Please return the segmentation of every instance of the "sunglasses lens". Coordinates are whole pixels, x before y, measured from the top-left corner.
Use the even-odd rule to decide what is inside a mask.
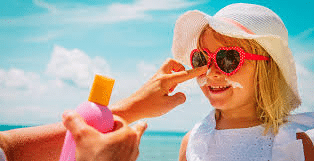
[[[192,58],[192,66],[195,68],[200,67],[206,65],[207,65],[207,60],[205,56],[206,55],[203,55],[206,54],[207,54],[204,50],[203,53],[204,51],[204,54],[202,53],[203,52],[194,52]]]
[[[218,66],[221,70],[227,73],[230,73],[234,71],[238,66],[240,62],[240,54],[235,50],[220,50],[217,54],[216,59]]]

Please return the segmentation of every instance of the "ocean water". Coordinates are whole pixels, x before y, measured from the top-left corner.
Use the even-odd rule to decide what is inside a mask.
[[[140,145],[140,153],[139,157],[137,161],[177,161],[178,159],[181,142],[185,134],[186,133],[180,132],[154,132],[146,131],[142,137],[142,139]]]
[[[159,131],[146,131],[142,137],[140,145],[140,153],[138,158],[137,161],[177,161],[178,159],[179,151],[181,143],[182,140],[185,134],[185,132],[179,132]],[[0,131],[10,130],[12,129],[28,127],[30,126],[14,125],[0,125]]]
[[[4,131],[14,129],[27,127],[31,127],[30,126],[24,125],[6,125],[0,124],[0,131]]]

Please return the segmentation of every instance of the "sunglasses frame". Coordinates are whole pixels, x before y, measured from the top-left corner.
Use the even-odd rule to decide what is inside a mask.
[[[212,53],[206,48],[201,49],[206,52],[209,58],[209,60],[207,60],[207,66],[209,69],[209,64],[210,66],[212,60],[214,61],[216,68],[220,69],[219,70],[219,71],[228,76],[232,75],[238,71],[242,66],[244,62],[244,59],[251,60],[269,60],[269,57],[264,56],[245,52],[242,48],[234,46],[235,47],[221,47],[217,49],[215,53]],[[240,59],[240,61],[236,69],[231,72],[232,73],[227,73],[225,72],[218,66],[216,56],[217,58],[217,53],[221,50],[235,50],[239,53]],[[199,52],[203,53],[202,51],[198,49],[193,49],[190,55],[190,62],[193,69],[194,69],[194,67],[192,63],[193,57],[195,52]]]

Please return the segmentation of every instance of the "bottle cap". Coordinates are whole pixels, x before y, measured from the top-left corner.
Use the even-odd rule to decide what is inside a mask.
[[[114,84],[115,80],[110,78],[99,75],[96,74],[94,79],[93,86],[92,86],[88,100],[88,101],[96,103],[104,106],[108,106],[110,98]]]

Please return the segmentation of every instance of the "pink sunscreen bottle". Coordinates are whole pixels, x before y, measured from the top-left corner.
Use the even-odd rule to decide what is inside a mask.
[[[84,118],[87,124],[93,127],[99,131],[99,132],[104,133],[111,131],[113,129],[114,123],[113,116],[111,112],[108,108],[109,101],[114,83],[114,79],[109,78],[98,75],[95,76],[93,84],[88,100],[77,107],[76,111]],[[76,161],[75,157],[76,145],[72,135],[70,131],[67,131],[65,139],[60,158],[60,161]]]

